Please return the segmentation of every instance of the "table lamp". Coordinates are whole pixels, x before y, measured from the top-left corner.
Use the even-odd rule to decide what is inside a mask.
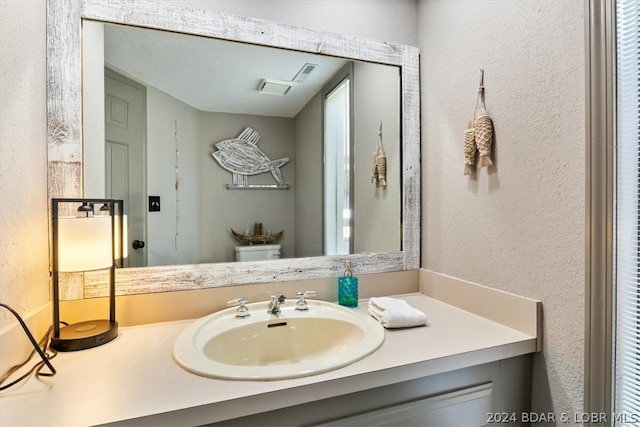
[[[125,220],[122,200],[108,199],[69,199],[53,198],[52,203],[52,265],[53,287],[53,333],[50,346],[59,351],[73,351],[91,348],[110,342],[118,336],[118,324],[115,318],[115,266],[121,267],[126,256],[124,239],[125,233]],[[89,320],[60,327],[59,272],[82,272],[109,269],[109,319]],[[62,204],[79,204],[76,215],[68,216],[60,214]],[[95,215],[95,206],[100,206],[99,213]]]

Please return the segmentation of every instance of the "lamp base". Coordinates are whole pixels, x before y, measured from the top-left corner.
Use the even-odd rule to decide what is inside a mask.
[[[51,338],[51,347],[59,351],[76,351],[96,347],[111,341],[118,336],[118,324],[116,321],[102,320],[90,320],[66,326],[60,329],[60,336]]]

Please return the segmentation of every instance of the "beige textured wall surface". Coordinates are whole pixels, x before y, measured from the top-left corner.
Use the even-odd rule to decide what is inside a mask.
[[[585,60],[583,1],[455,1],[421,0],[419,4],[419,46],[421,51],[423,204],[422,244],[422,267],[470,281],[541,300],[544,312],[544,350],[534,358],[532,411],[579,412],[583,406],[585,239]],[[495,167],[480,170],[475,178],[463,176],[463,134],[475,107],[480,67],[485,69],[486,105],[495,125]]]
[[[46,6],[44,1],[2,1],[0,3],[0,53],[1,57],[0,78],[0,301],[11,306],[22,315],[27,315],[43,306],[49,301],[48,250],[46,125],[45,84],[46,35]],[[1,309],[0,314],[0,332],[15,321],[7,310]]]
[[[401,135],[400,106],[400,75],[398,67],[385,67],[364,63],[354,63],[354,94],[353,189],[353,211],[354,219],[353,230],[354,252],[387,252],[401,250],[401,213],[400,204],[402,199],[401,158],[400,139]],[[373,154],[377,146],[381,120],[383,129],[382,144],[386,158],[386,187],[381,187],[371,182],[371,171]]]
[[[203,198],[203,189],[201,184],[199,162],[201,155],[198,145],[201,138],[200,124],[203,119],[199,111],[157,88],[146,84],[146,195],[161,197],[161,212],[146,212],[146,252],[148,265],[169,265],[191,263],[200,259],[201,251],[199,245],[206,234],[198,224],[202,217],[200,203]],[[176,179],[179,183],[178,192],[175,187]],[[174,173],[177,163],[178,173]],[[179,204],[175,203],[178,196]],[[179,153],[176,159],[176,149]]]
[[[318,92],[295,117],[295,157],[294,180],[295,184],[293,188],[294,195],[295,223],[295,241],[296,257],[314,256],[323,253],[324,244],[323,233],[323,197],[319,197],[323,192],[323,180],[316,177],[323,177],[323,164],[322,160],[324,155],[322,136],[323,123],[321,119],[323,112],[323,101],[322,94]]]
[[[201,262],[230,262],[235,260],[235,246],[239,245],[230,232],[230,228],[243,232],[247,227],[251,231],[255,222],[262,222],[264,233],[268,228],[274,232],[284,231],[284,235],[277,242],[281,245],[282,257],[291,257],[295,252],[295,226],[294,195],[292,191],[228,191],[225,185],[232,183],[232,174],[221,167],[212,157],[215,143],[237,137],[248,125],[261,134],[258,146],[272,161],[287,157],[291,160],[280,169],[285,183],[294,186],[295,152],[295,121],[289,118],[220,113],[202,113],[202,118],[200,122],[201,136],[198,152],[201,189],[200,209],[201,215],[200,230],[209,230],[201,239],[201,256],[212,256],[208,260],[203,258]],[[249,176],[249,183],[258,184],[274,184],[275,180],[270,173]]]
[[[171,3],[246,16],[315,29],[359,36],[379,40],[416,46],[418,38],[418,18],[416,14],[417,0],[163,0]]]

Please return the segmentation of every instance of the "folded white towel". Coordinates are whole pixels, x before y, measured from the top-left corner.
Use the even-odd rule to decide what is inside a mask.
[[[426,315],[421,311],[414,308],[404,300],[387,297],[380,297],[376,298],[370,298],[368,308],[370,314],[386,328],[402,328],[420,326],[426,325],[427,321]]]

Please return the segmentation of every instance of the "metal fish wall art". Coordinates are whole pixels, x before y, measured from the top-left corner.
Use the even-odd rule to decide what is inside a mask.
[[[231,172],[233,176],[233,183],[237,185],[247,185],[247,176],[260,174],[270,172],[278,185],[285,185],[280,168],[291,160],[287,157],[275,160],[272,160],[261,150],[257,147],[257,143],[260,138],[260,134],[250,127],[247,127],[235,138],[224,140],[214,144],[217,150],[211,154],[221,167]]]

